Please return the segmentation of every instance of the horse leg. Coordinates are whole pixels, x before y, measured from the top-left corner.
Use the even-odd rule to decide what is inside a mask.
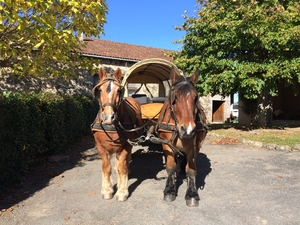
[[[176,182],[177,170],[176,163],[174,157],[174,153],[166,147],[163,146],[166,158],[166,169],[168,176],[166,183],[166,185],[164,191],[164,200],[168,202],[174,201],[176,197]]]
[[[102,162],[102,188],[101,192],[103,200],[104,199],[111,199],[113,196],[112,177],[111,176],[111,155],[105,154],[101,154]]]
[[[117,154],[116,159],[117,163],[118,181],[118,189],[116,195],[117,202],[118,201],[126,201],[129,195],[128,186],[128,177],[129,169],[128,169],[132,146],[128,144],[126,144],[126,145],[122,151],[118,153]]]
[[[129,164],[132,159],[132,157],[131,150],[128,154],[127,158],[127,162],[128,174],[132,173],[131,172],[129,168]],[[119,160],[117,156],[116,159],[114,169],[114,171],[117,175],[118,171],[118,168]]]
[[[188,155],[188,160],[186,168],[187,184],[187,189],[185,197],[186,203],[186,205],[190,207],[194,207],[199,205],[199,200],[200,200],[196,186],[196,174],[197,176],[196,167],[196,162],[195,164],[196,156],[195,159],[192,150]]]
[[[185,175],[185,168],[187,163],[187,159],[186,155],[177,155],[176,159],[177,169],[177,174],[179,174],[184,173]]]
[[[114,171],[117,175],[118,171],[117,169],[118,167],[119,161],[117,157],[116,156],[115,162]]]
[[[103,200],[104,199],[111,199],[113,196],[112,178],[111,175],[111,153],[101,144],[101,140],[103,139],[100,133],[99,132],[95,132],[94,134],[96,145],[96,147],[100,156],[101,156],[102,162],[102,187],[101,192]]]

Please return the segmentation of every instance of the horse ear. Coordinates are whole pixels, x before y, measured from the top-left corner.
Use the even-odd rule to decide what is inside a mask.
[[[178,80],[179,76],[175,70],[175,69],[173,65],[170,72],[170,77],[172,85],[173,84]]]
[[[114,77],[119,80],[121,80],[122,76],[122,72],[120,68],[116,68],[118,69],[114,72]]]
[[[100,81],[106,76],[106,73],[102,67],[101,66],[98,72],[98,76]]]
[[[200,73],[198,69],[197,69],[191,77],[191,79],[194,85],[198,82],[198,80]]]

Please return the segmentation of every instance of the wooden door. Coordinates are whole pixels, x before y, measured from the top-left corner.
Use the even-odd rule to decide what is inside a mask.
[[[224,101],[220,101],[214,100],[213,103],[213,109],[212,122],[222,122],[222,124],[225,120],[224,119],[224,113],[225,103]]]

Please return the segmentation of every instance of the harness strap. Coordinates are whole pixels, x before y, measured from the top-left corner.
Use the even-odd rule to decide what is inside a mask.
[[[164,130],[172,132],[172,136],[170,140],[165,140],[158,138],[154,137],[154,136],[150,138],[150,141],[157,144],[165,144],[169,146],[173,151],[174,153],[178,153],[183,156],[183,153],[174,146],[171,144],[175,139],[178,135],[177,122],[178,124],[176,117],[173,107],[168,107],[171,112],[168,116],[166,122],[162,122],[163,118],[164,118],[167,111],[167,107],[163,113],[160,117],[155,130],[157,134],[160,130]],[[197,105],[195,111],[195,112],[196,131],[204,130],[205,132],[204,136],[207,136],[206,135],[208,131],[208,126],[204,123],[204,119],[201,114],[201,110],[203,111],[202,107],[198,104]],[[193,152],[195,158],[196,152],[196,137],[197,139],[196,135],[193,140]],[[170,124],[171,114],[173,115],[173,118],[175,122],[175,124]],[[201,145],[203,144],[204,138],[202,139]]]
[[[101,104],[101,109],[102,109],[107,106],[111,106],[115,111],[117,110],[117,106],[114,104],[110,103],[106,103],[102,105]]]
[[[184,154],[169,142],[174,141],[171,139],[175,139],[173,137],[169,140],[163,140],[163,139],[152,136],[151,135],[150,140],[151,142],[157,144],[165,144],[169,146],[173,151],[174,152],[175,152],[183,156]],[[174,136],[174,133],[173,134]]]

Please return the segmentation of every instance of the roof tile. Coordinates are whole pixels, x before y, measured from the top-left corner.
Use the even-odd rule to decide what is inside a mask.
[[[159,58],[171,61],[173,60],[171,58],[164,55],[166,53],[176,52],[176,51],[157,48],[149,47],[123,43],[104,40],[93,38],[84,38],[83,40],[87,45],[81,49],[80,53],[98,56],[117,58],[123,59],[134,60],[138,61],[150,58]]]

